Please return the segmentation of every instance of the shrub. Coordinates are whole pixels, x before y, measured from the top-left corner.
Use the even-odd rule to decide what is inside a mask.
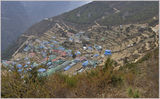
[[[66,82],[68,86],[73,87],[75,87],[77,83],[77,79],[74,77],[67,77],[65,82]]]
[[[136,63],[128,63],[124,65],[126,66],[125,67],[129,69],[131,69],[136,67]]]
[[[111,67],[113,66],[113,61],[110,57],[106,59],[108,60],[105,61],[105,64],[103,70],[105,71]]]
[[[140,97],[140,95],[138,90],[134,91],[130,88],[128,90],[128,95],[129,97],[138,98]]]
[[[121,84],[123,80],[122,77],[117,75],[113,74],[111,78],[112,85],[117,86],[115,85]]]
[[[140,97],[139,92],[140,91],[136,90],[133,95],[133,98],[139,98]]]
[[[128,72],[127,74],[126,72],[125,78],[126,82],[130,85],[133,85],[134,84],[135,74],[131,73],[133,72]]]
[[[47,78],[42,77],[38,77],[38,71],[37,73],[38,68],[37,67],[32,69],[31,71],[23,74],[18,72],[18,68],[16,66],[12,66],[14,67],[11,72],[8,72],[6,68],[7,73],[6,71],[6,73],[2,75],[2,92],[1,96],[4,97],[20,98],[25,97],[47,97],[45,96],[49,93],[46,92],[48,92],[44,86],[45,82]],[[42,94],[42,90],[45,90],[45,94],[44,91]]]
[[[131,97],[132,97],[133,93],[132,89],[130,87],[128,90],[128,96]]]
[[[98,76],[98,71],[95,70],[91,70],[90,74],[89,74],[91,77]]]
[[[59,78],[62,80],[60,81],[62,81],[68,85],[70,87],[75,87],[77,83],[77,79],[73,76],[69,77],[69,76],[61,73],[57,73]]]

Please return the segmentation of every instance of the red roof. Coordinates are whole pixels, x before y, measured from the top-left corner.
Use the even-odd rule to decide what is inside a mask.
[[[58,59],[53,59],[52,62],[56,61]]]

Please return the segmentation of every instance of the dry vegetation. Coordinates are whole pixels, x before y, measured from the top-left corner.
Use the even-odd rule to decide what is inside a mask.
[[[21,77],[17,71],[11,72],[5,72],[4,74],[5,69],[2,68],[2,85],[1,94],[3,98],[8,97],[13,98],[37,98],[63,97],[132,97],[136,98],[141,97],[158,97],[158,88],[159,90],[158,81],[158,58],[159,60],[158,53],[158,47],[157,49],[149,53],[136,63],[128,63],[117,71],[113,70],[114,65],[114,61],[109,58],[105,62],[104,66],[96,68],[86,72],[72,76],[65,75],[59,72],[52,75],[48,77],[42,78],[37,77],[36,69],[32,70],[32,71],[22,78]],[[29,75],[32,74],[32,76],[26,76]]]

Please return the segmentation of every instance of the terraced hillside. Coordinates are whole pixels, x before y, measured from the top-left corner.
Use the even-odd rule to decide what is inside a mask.
[[[29,42],[31,42],[30,44],[32,44],[36,46],[36,40],[44,41],[48,41],[55,40],[61,45],[65,47],[66,49],[70,49],[76,52],[76,51],[80,51],[81,53],[80,57],[85,57],[88,59],[101,61],[102,65],[105,60],[105,58],[104,53],[106,49],[110,49],[112,52],[112,57],[116,62],[117,60],[117,65],[116,69],[128,62],[135,62],[139,60],[141,58],[148,52],[155,49],[158,45],[158,31],[153,31],[151,27],[150,27],[146,24],[132,24],[117,26],[113,26],[108,29],[108,27],[102,26],[98,26],[94,25],[93,27],[88,29],[87,31],[82,31],[84,32],[80,37],[76,37],[74,32],[79,31],[68,26],[64,23],[56,23],[55,26],[50,29],[41,36],[37,38],[36,36],[29,36],[27,41],[26,41],[22,47],[29,44]],[[13,54],[14,58],[12,59],[15,60],[18,58],[24,58],[29,55],[27,54],[30,52],[25,52],[21,50],[21,52],[19,49],[20,53],[19,54],[17,50],[17,53]],[[78,69],[82,68],[82,64],[77,64],[77,65],[73,67],[70,70],[66,71],[70,74],[71,73],[75,73]],[[42,62],[40,61],[44,59],[39,57],[39,52],[36,52],[36,56],[34,58],[39,60],[36,62]],[[101,51],[97,51],[94,47],[96,45],[102,46],[102,50]],[[91,51],[89,50],[84,50],[84,46],[89,46],[93,47]],[[95,58],[92,56],[96,54],[97,54],[101,55],[97,58]],[[75,41],[70,41],[69,38],[75,39],[73,40]],[[69,60],[73,58],[67,58],[64,60]],[[70,30],[74,31],[73,33],[68,31]],[[53,40],[53,37],[57,37],[55,38]]]
[[[68,12],[56,17],[52,18],[49,19],[53,21],[51,21],[43,20],[29,28],[25,33],[25,35],[40,35],[44,33],[53,27],[55,23],[60,22],[60,21],[75,29],[79,31],[83,30],[87,31],[87,29],[93,25],[110,26],[128,24],[144,24],[149,23],[150,27],[152,25],[158,24],[158,2],[156,1],[140,1],[142,2],[136,1],[135,2],[131,1],[119,2],[120,1],[113,2],[115,1],[103,2],[97,2],[95,1],[83,6],[76,9],[72,11]],[[3,54],[2,59],[10,59],[12,55],[18,48],[25,40],[23,36],[22,36],[12,46],[6,50],[7,51]]]
[[[157,2],[121,2],[92,2],[70,12],[62,14],[61,16],[45,19],[33,26],[23,34],[14,47],[12,57],[8,60],[2,60],[3,68],[4,69],[2,74],[9,74],[7,75],[3,75],[3,97],[69,97],[122,97],[132,97],[136,98],[141,97],[158,97],[158,74],[159,32],[158,6]],[[10,86],[4,85],[10,80],[16,83]],[[10,91],[10,87],[17,89],[19,93],[15,93],[14,89]],[[18,88],[14,85],[21,83]],[[119,21],[122,17],[124,21]],[[13,92],[13,95],[7,92]],[[23,93],[27,91],[27,95]],[[30,85],[33,87],[26,87]]]
[[[53,39],[60,44],[57,46],[62,46],[67,49],[71,50],[74,52],[81,51],[79,58],[86,58],[90,60],[94,60],[99,61],[99,64],[103,64],[105,58],[104,53],[106,49],[110,49],[112,53],[112,57],[117,63],[117,68],[124,64],[128,62],[136,62],[148,52],[159,46],[158,43],[159,34],[158,33],[158,23],[157,10],[156,8],[158,3],[154,2],[125,2],[123,5],[122,2],[92,2],[79,8],[72,11],[56,17],[43,20],[39,23],[36,24],[27,31],[19,40],[17,46],[12,47],[15,51],[12,55],[12,60],[16,60],[18,58],[23,58],[28,57],[29,53],[35,53],[35,59],[39,62],[46,59],[41,58],[40,52],[36,51],[41,51],[47,53],[48,48],[43,50],[35,50],[38,48],[33,49],[28,52],[23,51],[23,47],[24,48],[29,45],[38,46],[40,45],[35,42],[39,40],[39,44],[42,41],[53,42],[53,46],[54,44]],[[141,22],[137,24],[138,18],[142,16],[134,17],[135,22],[129,21],[128,20],[129,24],[125,23],[118,25],[118,23],[114,24],[106,25],[101,24],[100,20],[104,20],[97,16],[92,22],[87,24],[83,23],[78,23],[78,18],[83,19],[83,17],[78,16],[77,22],[72,22],[73,19],[68,16],[80,12],[86,17],[84,13],[81,12],[85,7],[89,12],[87,12],[92,14],[92,9],[94,7],[101,7],[96,10],[101,10],[105,6],[109,6],[101,12],[108,12],[108,14],[103,14],[104,16],[113,15],[120,13],[124,14],[126,11],[131,12],[135,11],[134,14],[143,13],[142,9],[148,13],[156,13],[146,17],[148,19],[142,24]],[[72,68],[75,68],[69,70],[73,71],[68,73],[75,73],[78,69],[82,68],[82,64],[78,64]],[[125,9],[121,6],[124,5],[128,6],[132,4],[131,8]],[[141,10],[137,11],[133,7],[133,5]],[[155,10],[154,11],[148,10],[148,6]],[[92,57],[96,54],[100,56],[97,58]],[[95,46],[100,46],[101,48],[99,51]],[[70,58],[65,58],[65,60],[73,60]],[[88,17],[94,18],[93,15]],[[100,12],[96,11],[97,15]],[[85,46],[89,49],[84,49]],[[117,9],[113,7],[117,6]],[[114,8],[113,11],[109,11]],[[67,19],[70,18],[70,20]]]

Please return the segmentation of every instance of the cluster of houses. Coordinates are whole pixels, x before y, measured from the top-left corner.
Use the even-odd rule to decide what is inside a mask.
[[[75,50],[67,49],[64,47],[62,45],[57,39],[59,38],[54,36],[49,40],[42,40],[37,38],[28,42],[23,49],[19,58],[13,59],[12,61],[2,60],[2,62],[3,66],[8,67],[9,67],[9,71],[11,71],[15,69],[14,67],[16,67],[20,73],[26,73],[26,72],[31,70],[35,67],[42,67],[38,69],[38,71],[40,76],[44,76],[49,75],[57,71],[62,71],[60,70],[66,71],[70,69],[74,66],[78,64],[82,64],[80,65],[84,68],[83,69],[88,66],[93,67],[95,68],[100,62],[98,59],[98,57],[102,56],[98,53],[86,54],[79,50]],[[79,42],[80,44],[80,40],[79,38],[83,36],[84,32],[80,32],[74,35],[72,34],[67,34],[70,35],[69,40],[71,42]],[[94,44],[94,46],[82,46],[83,51],[89,50],[91,51],[95,50],[98,52],[102,51],[102,46]],[[106,51],[102,54],[105,55],[111,55],[111,50],[104,50]],[[85,39],[89,41],[89,38],[85,37]],[[73,53],[76,57],[73,58]],[[82,70],[77,71],[77,72],[81,72]]]

